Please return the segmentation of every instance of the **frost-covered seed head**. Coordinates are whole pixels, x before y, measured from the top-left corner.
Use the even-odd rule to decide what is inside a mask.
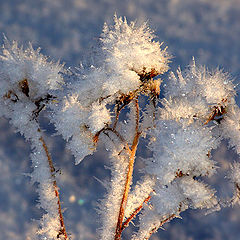
[[[9,93],[9,91],[17,92],[21,92],[25,95],[33,100],[35,100],[47,95],[49,91],[57,89],[63,84],[63,79],[60,73],[63,71],[63,65],[49,61],[47,57],[46,57],[40,53],[40,49],[34,50],[31,44],[27,49],[23,49],[23,47],[18,47],[17,42],[9,42],[6,38],[2,49],[2,53],[0,56],[0,67],[1,83],[0,96],[3,96]]]
[[[51,91],[55,90],[61,86],[63,82],[63,79],[60,73],[64,70],[62,65],[48,61],[48,58],[44,56],[40,53],[40,49],[34,50],[30,44],[27,49],[23,49],[23,47],[18,47],[17,42],[9,42],[6,38],[0,56],[0,105],[1,111],[0,115],[10,119],[11,123],[16,127],[18,131],[28,139],[33,137],[34,133],[38,128],[38,124],[36,123],[36,119],[39,113],[52,97],[51,95]]]
[[[216,148],[219,142],[217,139],[212,136],[211,129],[195,123],[188,125],[186,122],[178,123],[172,120],[164,121],[161,120],[156,123],[156,129],[153,130],[151,135],[155,141],[150,142],[149,148],[153,151],[153,157],[145,160],[146,164],[146,171],[151,174],[153,174],[161,180],[162,184],[167,184],[175,179],[179,174],[196,176],[213,174],[215,171],[214,163],[207,155],[210,150]]]
[[[134,21],[128,24],[126,19],[119,18],[115,15],[114,21],[114,25],[110,27],[105,24],[102,35],[101,34],[102,50],[105,58],[105,62],[107,69],[112,70],[118,72],[127,72],[129,75],[131,71],[136,73],[137,80],[144,81],[152,78],[160,74],[162,74],[168,70],[169,56],[165,48],[164,50],[160,49],[162,44],[153,40],[155,36],[149,28],[146,23],[138,27]]]

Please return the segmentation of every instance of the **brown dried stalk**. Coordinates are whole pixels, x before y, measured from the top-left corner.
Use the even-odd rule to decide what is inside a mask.
[[[154,233],[162,226],[166,223],[170,221],[177,216],[175,215],[177,214],[173,214],[171,215],[165,219],[161,221],[159,225],[154,227],[154,228],[151,229],[148,235],[149,236],[144,237],[144,240],[148,240],[151,236],[153,233]]]
[[[133,219],[134,218],[135,218],[137,214],[141,211],[144,205],[144,203],[146,204],[151,198],[151,196],[149,195],[138,208],[136,208],[132,214],[131,213],[130,217],[125,220],[125,221],[122,225],[122,231],[126,228]]]
[[[149,233],[148,236],[144,237],[144,240],[148,240],[151,236],[154,233],[161,227],[166,223],[170,221],[176,217],[178,217],[177,212],[176,214],[172,214],[167,217],[160,222],[159,225],[152,228]],[[181,213],[182,209],[182,203],[179,204],[178,213]]]
[[[55,174],[55,168],[54,168],[52,160],[46,144],[43,138],[44,137],[40,137],[39,139],[42,144],[43,147],[47,157],[48,161],[49,168],[51,173],[52,181],[55,193],[55,195],[57,199],[58,211],[59,219],[61,228],[59,230],[59,234],[58,232],[57,238],[59,238],[62,236],[63,236],[65,240],[68,240],[68,238],[64,222],[61,207],[60,198],[57,184]],[[40,128],[38,131],[40,132]]]
[[[138,100],[136,97],[135,101],[136,111],[136,119],[135,134],[132,145],[131,149],[131,153],[129,159],[128,171],[127,173],[125,185],[122,199],[120,207],[117,225],[115,235],[115,240],[120,240],[123,229],[122,228],[123,224],[124,214],[127,202],[128,196],[130,190],[130,186],[132,182],[132,178],[134,163],[135,156],[139,140],[141,134],[139,131],[139,107]]]
[[[128,143],[124,138],[116,129],[110,127],[106,127],[102,129],[95,134],[93,138],[93,142],[96,143],[98,142],[100,134],[103,132],[105,132],[109,131],[115,134],[124,145],[125,149],[131,154],[131,150]]]

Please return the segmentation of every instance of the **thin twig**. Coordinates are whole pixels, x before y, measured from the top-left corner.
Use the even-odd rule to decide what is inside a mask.
[[[170,215],[159,223],[158,226],[153,227],[149,232],[147,236],[144,237],[144,240],[148,240],[151,236],[154,233],[161,227],[166,223],[170,221],[174,218],[177,217],[178,212],[179,213],[181,213],[182,209],[182,201],[181,203],[180,201],[179,206],[177,213],[174,213]]]
[[[128,143],[124,138],[116,129],[110,127],[106,127],[97,132],[93,138],[93,141],[96,142],[97,142],[99,137],[102,132],[110,131],[110,132],[114,133],[125,146],[126,150],[131,154],[132,150],[130,148]]]
[[[48,161],[49,168],[51,173],[51,175],[53,182],[52,181],[54,189],[56,198],[57,198],[58,211],[60,224],[61,228],[57,237],[58,238],[63,235],[65,240],[69,239],[68,238],[64,222],[61,207],[60,198],[58,189],[55,174],[55,168],[54,168],[52,160],[46,144],[42,136],[39,139],[41,142],[47,157]],[[40,132],[40,129],[39,130]]]
[[[171,215],[167,218],[161,221],[159,225],[154,227],[154,228],[151,229],[148,235],[149,236],[144,237],[144,240],[148,240],[151,236],[153,233],[154,233],[162,226],[166,223],[170,221],[177,216],[175,215],[177,214],[173,214]]]
[[[126,228],[136,215],[142,210],[144,203],[147,203],[151,198],[151,196],[149,195],[138,208],[136,208],[132,214],[124,221],[126,222],[123,222],[122,227],[122,231]]]
[[[113,128],[116,129],[116,128],[119,118],[121,110],[126,106],[128,105],[126,104],[124,105],[122,105],[118,110],[117,108],[115,119],[113,124]]]
[[[117,123],[118,123],[120,114],[123,109],[133,100],[136,95],[138,91],[136,90],[133,92],[131,92],[127,95],[122,95],[123,99],[121,99],[121,96],[119,101],[117,101],[116,109],[117,107],[116,111],[116,114],[115,119],[113,124],[113,128],[116,129]],[[122,104],[122,105],[119,104],[123,103]]]
[[[139,107],[138,98],[135,99],[136,114],[135,130],[136,136],[139,131],[139,119],[140,121]]]

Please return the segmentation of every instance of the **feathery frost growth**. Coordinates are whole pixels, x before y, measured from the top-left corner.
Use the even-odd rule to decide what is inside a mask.
[[[57,64],[48,61],[48,59],[40,53],[40,49],[34,51],[31,45],[26,49],[19,47],[16,42],[10,43],[6,38],[5,41],[0,58],[1,69],[0,67],[1,85],[0,93],[1,101],[1,115],[11,119],[12,124],[28,139],[29,139],[33,136],[32,129],[37,127],[35,120],[41,109],[51,98],[51,91],[59,88],[60,84],[64,81],[59,73],[62,69],[62,65]]]
[[[189,125],[184,121],[178,122],[171,120],[159,120],[155,129],[151,134],[155,137],[154,141],[150,144],[150,148],[153,152],[153,158],[145,160],[146,164],[146,172],[156,175],[159,180],[163,185],[171,182],[179,175],[203,176],[212,174],[215,172],[214,163],[207,155],[208,151],[217,147],[218,140],[212,136],[211,128],[207,128],[197,124],[196,122]]]
[[[216,149],[222,139],[228,139],[230,147],[240,154],[240,110],[235,101],[235,90],[230,76],[219,69],[210,72],[206,67],[196,65],[195,60],[182,72],[179,68],[176,74],[171,72],[163,87],[163,94],[160,100],[160,87],[164,73],[168,72],[170,57],[161,43],[157,42],[153,33],[146,23],[140,26],[134,22],[128,23],[126,19],[115,17],[113,26],[104,25],[96,58],[96,66],[86,66],[64,74],[63,65],[53,63],[30,46],[28,49],[19,48],[15,42],[10,43],[6,40],[0,60],[1,87],[0,91],[2,116],[9,118],[11,123],[31,142],[33,152],[31,156],[33,164],[32,182],[39,182],[39,194],[40,206],[47,211],[41,221],[41,227],[38,233],[46,239],[68,239],[63,220],[54,167],[38,123],[38,115],[47,105],[50,110],[50,120],[55,126],[57,131],[67,141],[67,145],[74,155],[76,164],[80,163],[87,155],[93,154],[100,142],[104,143],[109,154],[111,180],[106,186],[105,198],[100,201],[98,212],[101,219],[101,227],[98,231],[98,239],[107,240],[120,240],[124,229],[139,216],[138,224],[130,239],[149,239],[154,232],[189,208],[198,209],[219,210],[222,204],[215,194],[215,190],[205,184],[201,177],[209,177],[216,173],[217,167],[211,156],[211,150]],[[132,175],[139,141],[143,138],[142,144],[147,142],[147,147],[152,156],[144,159],[144,168],[140,169],[141,178],[133,187]],[[236,189],[229,204],[239,203],[240,193],[240,170],[239,163],[234,163],[231,168],[230,178]],[[63,80],[64,75],[68,79],[64,84]]]
[[[59,88],[64,83],[60,73],[63,69],[63,66],[57,63],[49,62],[47,58],[40,53],[40,49],[35,51],[31,45],[26,49],[19,47],[16,42],[9,42],[6,38],[0,57],[0,75],[1,79],[0,98],[1,115],[9,119],[11,124],[31,143],[32,151],[31,157],[33,170],[32,175],[32,182],[39,183],[38,187],[39,199],[39,206],[46,211],[40,222],[41,227],[38,232],[43,239],[56,239],[56,235],[60,237],[64,235],[64,225],[61,224],[61,220],[59,215],[60,205],[57,186],[53,173],[54,172],[52,162],[45,143],[42,136],[38,121],[38,115],[45,106],[53,97],[50,92]]]

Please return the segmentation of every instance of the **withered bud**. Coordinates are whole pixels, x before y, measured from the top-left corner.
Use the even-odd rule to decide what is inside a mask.
[[[19,82],[19,86],[22,92],[28,97],[29,97],[29,88],[27,79],[25,79]]]
[[[150,83],[150,88],[151,94],[152,92],[155,96],[159,96],[160,94],[160,87],[161,81],[159,80],[152,80]]]
[[[160,74],[157,70],[153,68],[150,72],[146,72],[146,70],[147,69],[143,68],[142,72],[137,74],[140,76],[140,80],[143,82],[148,81]]]
[[[133,92],[129,92],[128,94],[122,94],[116,101],[117,111],[122,107],[120,106],[125,106],[127,105],[134,99],[135,95]]]
[[[13,102],[17,102],[19,99],[17,95],[16,96],[16,92],[15,94],[12,90],[10,90],[4,95],[4,99],[5,98],[12,100]]]

